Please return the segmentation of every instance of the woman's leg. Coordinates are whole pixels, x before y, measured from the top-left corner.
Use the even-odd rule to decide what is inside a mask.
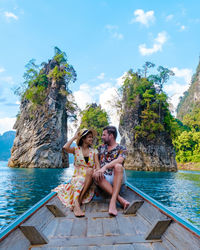
[[[82,190],[79,197],[79,202],[81,205],[84,196],[87,191],[91,185],[93,181],[93,177],[92,179],[93,173],[93,169],[89,168],[86,170],[86,175],[83,189]]]
[[[79,198],[78,196],[78,200],[77,198],[74,205],[73,211],[75,215],[75,216],[80,217],[84,216],[86,214],[81,210],[80,206],[82,202],[84,196],[90,186],[91,186],[92,182],[93,169],[87,169],[86,174],[84,185],[84,186],[81,192]]]

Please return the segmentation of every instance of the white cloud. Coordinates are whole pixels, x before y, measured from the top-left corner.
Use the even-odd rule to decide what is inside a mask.
[[[176,68],[178,67],[174,67],[170,69],[175,73],[176,78],[177,77],[181,77],[184,78],[185,81],[188,85],[191,81],[192,73],[192,70],[187,68],[181,69]]]
[[[105,73],[102,73],[98,76],[96,77],[101,80],[104,79],[105,75]]]
[[[18,15],[17,17],[14,13],[10,12],[4,12],[4,16],[9,20],[12,19],[18,20]]]
[[[138,9],[134,11],[134,16],[136,17],[132,19],[131,22],[131,23],[138,22],[147,27],[152,23],[155,21],[154,11],[150,10],[152,11],[143,12],[145,11],[141,9]]]
[[[100,84],[95,87],[94,86],[94,90],[93,88],[94,92],[99,92],[96,94],[98,94],[105,90],[106,89],[111,87],[113,85],[109,82],[105,82],[105,83]]]
[[[117,99],[118,97],[117,92],[117,88],[113,87],[105,89],[105,90],[99,97],[99,103],[101,104],[102,108],[106,110],[110,118],[110,124],[114,125],[114,126],[118,127],[119,123],[119,118],[117,113],[117,109],[113,106],[113,101]]]
[[[126,72],[124,72],[123,75],[116,79],[117,83],[117,86],[120,87],[122,86],[126,77],[128,77],[128,73]]]
[[[141,54],[141,55],[146,56],[146,55],[150,55],[159,51],[162,51],[162,48],[164,44],[167,40],[167,33],[165,31],[158,33],[158,36],[154,39],[154,43],[152,48],[148,48],[147,49],[146,44],[143,44],[139,45],[139,50]]]
[[[4,118],[0,118],[0,134],[2,134],[7,131],[12,130],[13,130],[13,126],[16,120],[16,118],[10,118],[6,117]]]
[[[0,73],[4,72],[6,70],[2,67],[0,67]]]
[[[179,98],[184,95],[183,94],[183,93],[188,90],[191,80],[192,74],[192,70],[190,69],[185,68],[183,69],[179,69],[176,67],[171,68],[171,69],[175,74],[175,80],[169,84],[164,85],[164,90],[168,95],[170,97],[170,101],[173,106],[173,111],[175,116],[175,111],[179,102]]]
[[[106,29],[108,30],[112,37],[118,39],[118,40],[122,40],[124,38],[123,34],[118,32],[118,26],[114,25],[106,25]]]
[[[189,86],[189,83],[185,83],[183,85],[183,83],[181,84],[176,81],[174,81],[170,84],[166,85],[164,85],[164,90],[170,97],[170,102],[172,103],[174,110],[173,109],[174,113],[176,109],[179,102],[179,98],[184,95],[183,94],[183,93],[188,90]]]
[[[184,31],[186,28],[186,26],[182,25],[181,24],[180,31]]]
[[[86,106],[88,103],[92,103],[93,100],[90,89],[91,90],[90,86],[86,84],[82,84],[81,86],[80,84],[80,88],[79,90],[74,92],[73,94],[76,102],[81,109],[83,110]]]
[[[166,21],[169,21],[173,19],[174,15],[173,14],[169,14],[171,15],[166,16]]]

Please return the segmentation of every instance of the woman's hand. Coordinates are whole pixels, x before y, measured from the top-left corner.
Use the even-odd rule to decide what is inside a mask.
[[[77,131],[74,136],[73,139],[74,140],[76,140],[78,137],[79,131]]]

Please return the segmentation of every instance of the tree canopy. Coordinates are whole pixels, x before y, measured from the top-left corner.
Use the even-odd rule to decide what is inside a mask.
[[[101,105],[98,105],[95,103],[92,104],[88,105],[87,106],[81,113],[81,121],[80,128],[92,128],[97,131],[97,140],[95,144],[96,144],[97,147],[100,143],[101,145],[101,137],[103,130],[103,128],[109,124],[108,121],[108,115],[105,110],[104,111],[101,107]]]

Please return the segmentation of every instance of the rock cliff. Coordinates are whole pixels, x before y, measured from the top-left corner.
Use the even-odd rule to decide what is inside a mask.
[[[200,104],[200,59],[195,73],[192,78],[190,87],[189,88],[184,94],[183,97],[181,97],[180,101],[177,107],[177,118],[181,120],[183,120],[184,115],[191,113],[196,104]]]
[[[152,132],[146,132],[145,127],[140,131],[140,135],[138,138],[138,128],[141,127],[142,121],[147,114],[147,110],[151,114],[153,109],[156,110],[156,104],[157,100],[153,101],[147,100],[148,104],[147,105],[149,108],[144,111],[144,100],[142,94],[137,94],[137,86],[139,86],[141,93],[142,83],[144,87],[143,92],[144,92],[143,96],[148,93],[154,93],[151,96],[155,95],[154,87],[145,79],[139,79],[136,74],[134,77],[132,74],[132,80],[130,76],[125,83],[126,86],[123,86],[122,109],[120,120],[119,130],[121,137],[121,144],[126,146],[127,150],[127,158],[125,162],[125,168],[134,170],[143,171],[177,171],[177,166],[175,158],[175,153],[169,133],[164,129],[151,130],[151,127],[155,126],[159,128],[156,122],[149,126],[148,130]],[[158,117],[158,113],[151,117],[147,123],[150,123]],[[159,119],[164,120],[162,112]],[[148,137],[150,134],[155,135],[151,137],[153,138]],[[132,98],[130,92],[132,88]],[[153,107],[151,111],[149,107]]]
[[[68,155],[62,153],[62,148],[67,140],[67,128],[68,112],[67,108],[68,100],[68,84],[72,77],[72,73],[73,66],[69,67],[66,63],[64,67],[63,64],[55,57],[44,65],[35,79],[30,83],[29,81],[29,86],[23,96],[20,107],[20,113],[14,126],[16,130],[16,135],[11,152],[11,157],[8,164],[10,167],[37,168],[59,168],[68,167]],[[43,99],[39,98],[39,104],[34,102],[38,97],[38,95],[33,96],[36,92],[35,90],[39,85],[39,81],[42,75],[46,82],[42,82],[42,86],[46,86],[42,90],[42,94],[40,93]]]

